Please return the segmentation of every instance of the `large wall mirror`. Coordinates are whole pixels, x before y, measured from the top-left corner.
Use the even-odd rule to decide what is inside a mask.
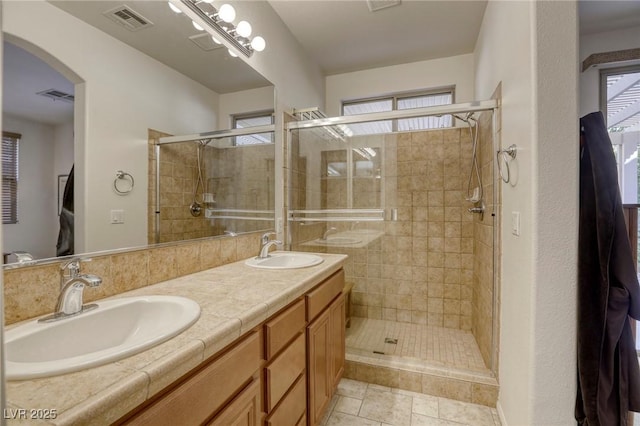
[[[198,141],[167,146],[161,160],[160,196],[182,203],[161,213],[174,235],[157,240],[152,209],[156,190],[153,141],[166,136],[192,134],[262,124],[274,110],[274,86],[239,58],[234,58],[203,31],[196,30],[187,17],[172,12],[165,1],[37,1],[9,3],[3,9],[4,53],[3,62],[3,148],[17,138],[15,211],[3,213],[3,248],[5,263],[15,263],[23,251],[40,260],[70,254],[59,249],[72,245],[74,254],[142,246],[158,241],[163,242],[272,228],[272,221],[214,218],[210,216],[239,216],[233,210],[273,211],[274,149],[272,136],[256,135],[251,144],[236,138],[216,140],[198,148]],[[60,225],[70,205],[73,210],[74,234],[70,242],[60,236]],[[197,231],[189,219],[189,207],[194,199],[207,207]],[[136,29],[124,24],[121,18],[135,15]],[[3,167],[11,160],[3,151]],[[73,180],[73,196],[68,192]]]

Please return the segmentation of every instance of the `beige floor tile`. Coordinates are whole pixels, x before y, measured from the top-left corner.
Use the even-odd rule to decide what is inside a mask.
[[[420,393],[366,383],[348,379],[342,379],[339,385],[339,391],[342,395],[335,394],[321,422],[322,426],[477,426],[501,426],[496,409],[480,405],[462,402]]]
[[[411,421],[411,426],[468,426],[461,423],[455,422],[450,421],[422,415],[413,413]]]
[[[411,422],[412,397],[373,388],[369,387],[361,406],[359,416],[373,420],[399,426],[409,426]]]
[[[439,398],[425,395],[420,396],[414,396],[413,398],[412,413],[420,415],[434,417],[438,417],[438,399]]]
[[[461,423],[469,424],[475,426],[493,426],[495,425],[491,409],[489,407],[442,398],[439,398],[439,416],[441,419],[455,421]]]
[[[338,412],[348,414],[355,415],[357,416],[361,408],[362,400],[360,399],[343,396],[340,396],[338,399],[334,408],[334,412]]]
[[[330,416],[325,426],[381,426],[381,422],[360,417],[338,412],[333,412]]]
[[[341,396],[345,396],[354,398],[363,399],[365,395],[367,388],[367,383],[362,382],[354,380],[342,378],[338,386],[337,394]]]

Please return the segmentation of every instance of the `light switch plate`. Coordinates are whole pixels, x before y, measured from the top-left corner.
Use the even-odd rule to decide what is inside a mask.
[[[111,210],[111,224],[124,224],[125,220],[124,214],[124,210]]]
[[[512,234],[516,236],[520,236],[520,212],[514,211],[512,211]]]

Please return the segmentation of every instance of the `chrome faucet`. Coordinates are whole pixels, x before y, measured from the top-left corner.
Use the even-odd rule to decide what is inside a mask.
[[[322,241],[326,241],[328,236],[331,234],[338,233],[337,228],[333,227],[330,227],[323,235],[320,239]]]
[[[258,256],[256,257],[259,259],[264,259],[269,257],[269,250],[271,246],[276,245],[282,245],[282,241],[276,240],[271,240],[270,237],[277,234],[273,232],[268,232],[263,234],[261,238],[261,244]]]
[[[96,304],[83,305],[83,291],[85,286],[92,287],[97,287],[102,283],[102,279],[96,275],[88,274],[80,274],[80,259],[75,258],[61,265],[61,290],[56,305],[54,313],[46,317],[40,319],[39,322],[49,322],[58,320],[97,308]]]

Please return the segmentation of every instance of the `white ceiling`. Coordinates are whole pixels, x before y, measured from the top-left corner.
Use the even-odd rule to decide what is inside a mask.
[[[270,4],[303,47],[328,75],[364,69],[469,53],[473,52],[486,5],[486,0],[464,1],[443,1],[403,0],[400,5],[370,12],[365,0],[348,1],[280,0],[269,0]]]
[[[602,0],[598,1],[590,0],[586,1],[579,1],[580,34],[586,35],[626,28],[640,25],[640,1],[636,0],[627,0],[623,1],[611,0]]]
[[[40,59],[15,45],[5,42],[4,47],[3,70],[3,90],[2,94],[3,112],[18,117],[27,118],[33,121],[51,125],[61,124],[71,120],[73,116],[73,104],[59,100],[55,101],[36,94],[38,92],[51,89],[55,89],[70,94],[74,94],[74,85],[62,75],[57,72]]]
[[[399,5],[370,13],[366,0],[269,0],[271,5],[312,60],[316,61],[326,75],[473,52],[486,5],[486,0],[459,1],[405,0]],[[271,84],[239,59],[230,57],[224,49],[203,51],[187,38],[198,33],[184,17],[170,12],[165,0],[93,1],[50,1],[55,5],[177,70],[219,93],[226,93],[256,87],[262,87]],[[36,91],[53,88],[66,91],[70,83],[43,63],[20,49],[9,47],[5,50],[4,108],[16,108],[9,113],[20,115],[30,110],[41,121],[51,123],[64,121],[64,110],[69,120],[72,113],[71,105],[35,96]],[[601,1],[579,1],[580,34],[589,34],[636,25],[640,22],[640,1]],[[154,26],[133,33],[103,16],[103,12],[123,4],[127,5],[151,21]],[[20,72],[17,67],[20,63],[39,64],[45,67],[30,73]],[[23,89],[30,85],[23,80],[31,76],[36,89]],[[7,87],[6,78],[18,78],[20,83],[12,83]],[[28,100],[33,100],[32,105],[21,105]]]

